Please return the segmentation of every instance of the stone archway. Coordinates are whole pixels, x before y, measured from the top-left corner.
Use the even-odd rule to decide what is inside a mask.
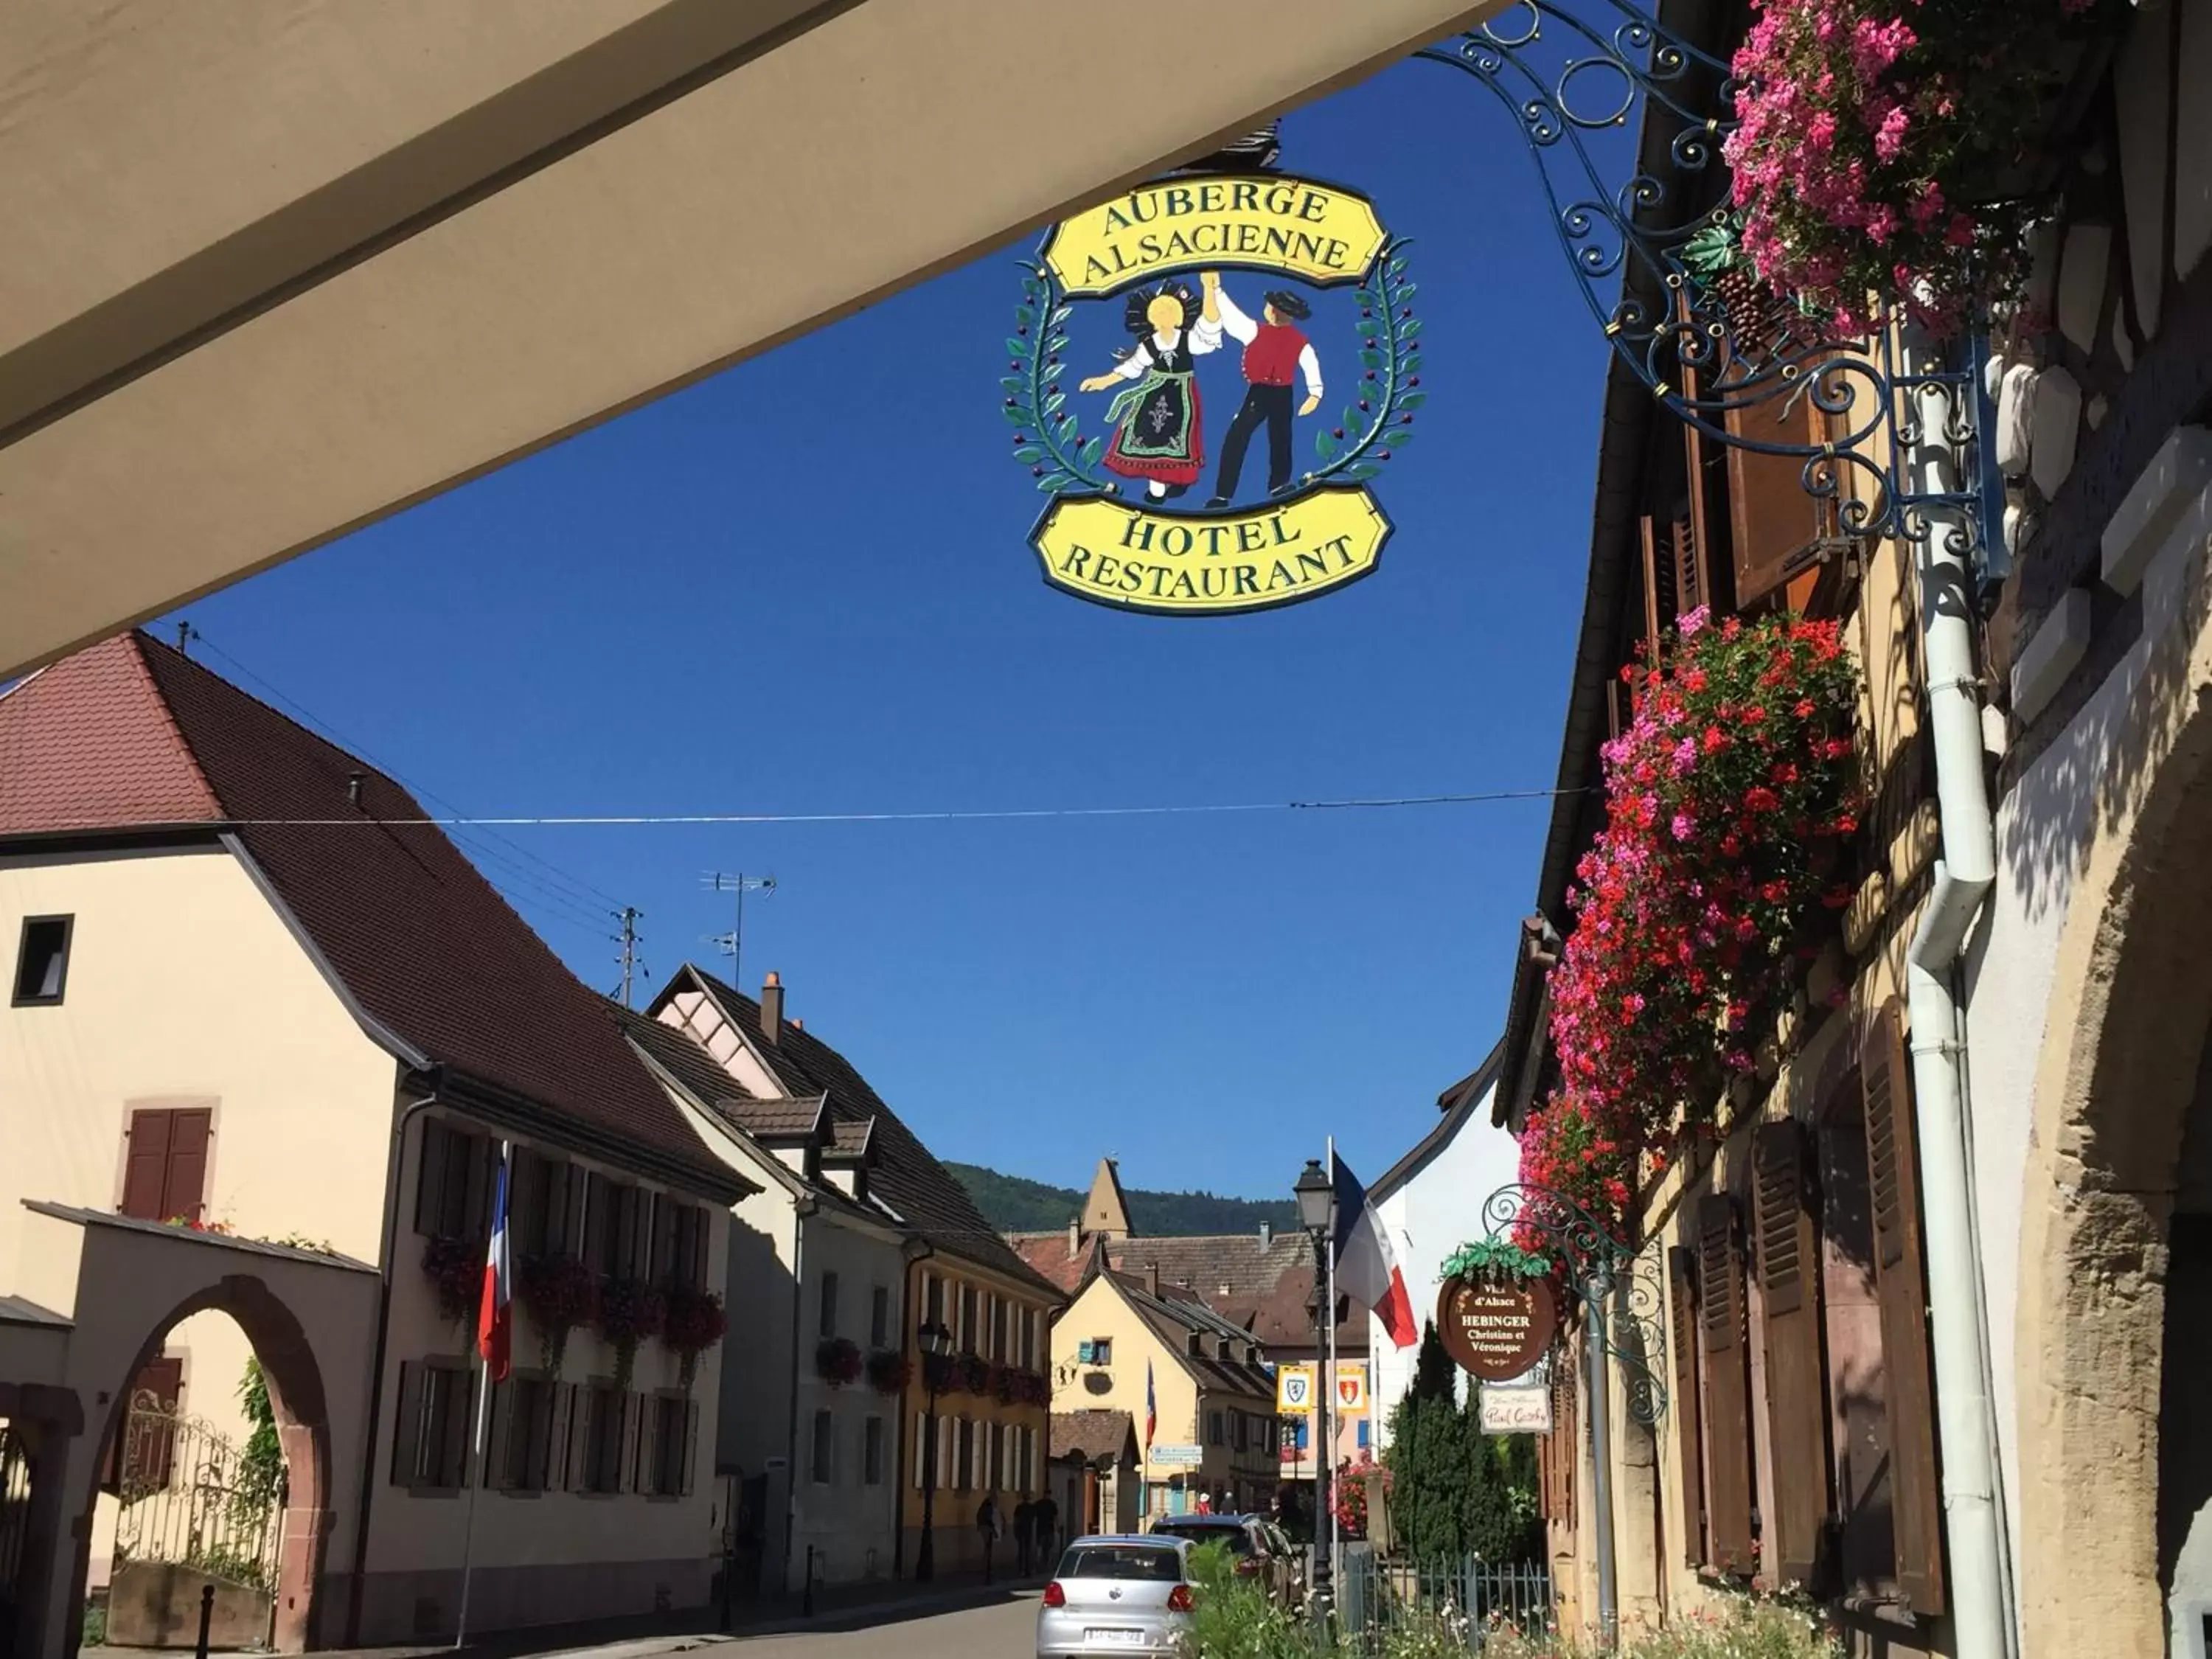
[[[2016,1358],[2021,1550],[2016,1577],[2027,1654],[2166,1652],[2172,1517],[2160,1527],[2161,1381],[2166,1361],[2170,1254],[2183,1152],[2212,1018],[2212,627],[2194,605],[2137,678],[2125,715],[2139,759],[2125,792],[2109,792],[2081,856],[2060,946],[2036,1076],[2033,1134],[2025,1180]]]
[[[248,1339],[266,1383],[286,1469],[286,1500],[281,1521],[273,1637],[276,1651],[298,1652],[318,1644],[316,1589],[323,1579],[323,1557],[328,1534],[331,1447],[330,1411],[321,1372],[306,1333],[294,1311],[262,1279],[250,1274],[232,1274],[183,1299],[155,1322],[131,1362],[102,1392],[112,1401],[97,1445],[105,1447],[121,1433],[131,1406],[130,1384],[161,1352],[170,1332],[196,1314],[217,1310],[235,1321]],[[74,1598],[82,1601],[88,1566],[89,1527],[80,1527]]]

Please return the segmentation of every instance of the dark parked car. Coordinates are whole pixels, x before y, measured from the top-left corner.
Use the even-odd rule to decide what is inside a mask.
[[[1152,1534],[1188,1539],[1194,1544],[1224,1543],[1234,1558],[1238,1576],[1261,1579],[1267,1584],[1272,1594],[1285,1605],[1295,1605],[1298,1596],[1299,1563],[1281,1547],[1279,1531],[1263,1517],[1255,1515],[1182,1514],[1160,1517],[1152,1522]]]

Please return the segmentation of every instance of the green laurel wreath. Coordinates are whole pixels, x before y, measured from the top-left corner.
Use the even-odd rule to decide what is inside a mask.
[[[1507,1276],[1526,1279],[1550,1278],[1553,1264],[1543,1255],[1522,1249],[1506,1239],[1486,1239],[1462,1244],[1442,1266],[1443,1279],[1474,1279],[1489,1277]]]
[[[1040,492],[1055,495],[1119,493],[1120,484],[1102,469],[1106,439],[1084,434],[1060,382],[1069,371],[1061,356],[1069,343],[1064,324],[1073,310],[1054,276],[1040,263],[1023,260],[1023,297],[1015,312],[1015,332],[1006,337],[1009,372],[1001,377],[1002,416],[1014,429],[1013,459],[1030,468]],[[1340,477],[1352,483],[1370,479],[1411,439],[1413,415],[1426,401],[1419,386],[1421,321],[1410,308],[1417,286],[1407,279],[1406,239],[1392,239],[1380,252],[1372,274],[1354,293],[1361,309],[1361,396],[1343,410],[1339,426],[1316,434],[1318,465],[1301,477],[1302,486]]]

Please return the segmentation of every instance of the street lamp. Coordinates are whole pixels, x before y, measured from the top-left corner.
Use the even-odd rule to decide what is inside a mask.
[[[1315,1280],[1310,1304],[1315,1322],[1318,1386],[1315,1389],[1313,1565],[1310,1578],[1316,1615],[1326,1619],[1330,1598],[1331,1565],[1323,1539],[1324,1518],[1328,1512],[1329,1457],[1329,1392],[1334,1379],[1321,1375],[1319,1362],[1327,1351],[1334,1312],[1325,1291],[1328,1254],[1334,1229],[1334,1195],[1332,1180],[1318,1160],[1309,1160],[1292,1188],[1300,1222],[1314,1244]]]
[[[918,1583],[933,1580],[933,1501],[938,1482],[938,1398],[943,1377],[942,1362],[950,1352],[953,1340],[951,1332],[939,1322],[921,1324],[917,1333],[927,1401],[921,1535],[915,1571]]]

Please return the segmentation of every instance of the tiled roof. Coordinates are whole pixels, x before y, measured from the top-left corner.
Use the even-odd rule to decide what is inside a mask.
[[[1260,1363],[1245,1364],[1243,1354],[1252,1340],[1249,1334],[1217,1316],[1196,1296],[1164,1293],[1157,1297],[1126,1275],[1115,1275],[1121,1291],[1179,1361],[1194,1376],[1202,1388],[1227,1390],[1273,1399],[1275,1383]],[[1218,1358],[1218,1342],[1224,1338],[1230,1342],[1230,1359]],[[1189,1337],[1199,1338],[1199,1352],[1189,1352]]]
[[[133,635],[125,634],[86,649],[24,679],[0,698],[0,835],[210,822],[226,816],[154,684]]]
[[[1133,1460],[1135,1449],[1133,1424],[1129,1413],[1101,1409],[1088,1409],[1068,1413],[1053,1413],[1049,1418],[1048,1450],[1050,1459],[1079,1456],[1086,1462],[1120,1462],[1126,1457]]]
[[[869,1179],[870,1192],[935,1248],[1047,1290],[1062,1288],[1035,1273],[988,1223],[966,1192],[844,1056],[815,1035],[786,1020],[775,1042],[757,1041],[755,1046],[793,1095],[829,1097],[834,1135],[847,1133],[843,1127],[874,1119],[874,1164]],[[693,964],[684,970],[720,1005],[725,1016],[749,1035],[761,1031],[761,1012],[757,1001]]]
[[[574,1123],[600,1140],[641,1150],[650,1163],[726,1188],[731,1179],[629,1048],[600,998],[576,980],[436,826],[398,822],[427,816],[404,787],[143,632],[133,632],[64,659],[0,699],[0,835],[199,822],[228,826],[363,1017],[416,1056]],[[358,808],[348,798],[353,778],[362,787]]]

